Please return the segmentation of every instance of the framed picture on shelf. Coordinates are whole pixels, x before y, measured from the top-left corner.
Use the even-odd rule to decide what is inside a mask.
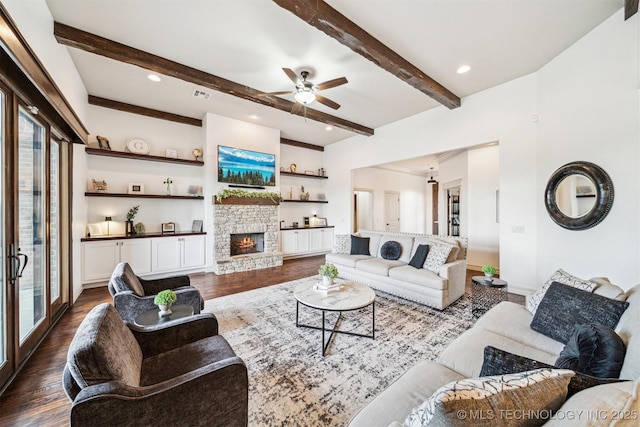
[[[176,149],[168,148],[165,151],[165,157],[170,158],[178,158],[178,153]]]
[[[94,223],[92,224],[87,224],[88,232],[87,236],[90,237],[102,236],[103,235],[101,227],[99,223]]]
[[[202,194],[202,186],[194,185],[189,185],[188,188],[188,195],[193,196],[201,196]]]
[[[203,230],[203,221],[201,220],[194,220],[193,222],[191,231],[194,232],[202,232]]]
[[[162,234],[169,233],[175,233],[175,223],[173,222],[168,222],[166,223],[162,223]]]
[[[317,222],[316,220],[317,226],[327,226],[327,219],[325,218],[317,218]]]
[[[136,183],[129,183],[128,186],[128,194],[144,194],[144,184]]]

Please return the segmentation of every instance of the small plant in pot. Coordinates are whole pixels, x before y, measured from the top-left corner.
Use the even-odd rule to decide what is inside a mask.
[[[482,268],[483,273],[484,273],[487,280],[492,280],[493,275],[495,275],[497,270],[496,269],[494,266],[490,265],[484,265]]]
[[[172,314],[171,306],[177,299],[175,292],[169,289],[158,292],[154,299],[154,304],[158,305],[160,311],[159,314],[161,316],[167,316]]]
[[[338,270],[333,264],[327,263],[320,266],[318,273],[322,276],[323,280],[323,286],[328,287],[332,285],[334,280],[338,275]]]

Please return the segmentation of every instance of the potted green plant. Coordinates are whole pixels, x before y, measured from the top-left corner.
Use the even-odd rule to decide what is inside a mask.
[[[328,287],[332,285],[334,280],[338,275],[338,270],[333,264],[329,263],[325,263],[319,267],[318,273],[322,276],[323,280],[323,286]]]
[[[177,299],[175,292],[169,289],[158,292],[154,299],[154,304],[158,305],[160,311],[159,314],[161,316],[167,316],[172,314],[171,306]]]
[[[482,270],[485,275],[486,278],[488,279],[492,279],[493,275],[495,275],[497,270],[496,269],[494,266],[490,265],[484,265],[483,267],[482,265]]]
[[[126,235],[130,236],[136,234],[136,232],[133,225],[133,220],[136,214],[138,213],[139,205],[136,205],[130,209],[126,215]]]

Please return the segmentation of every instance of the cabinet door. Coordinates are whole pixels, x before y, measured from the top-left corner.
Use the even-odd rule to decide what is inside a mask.
[[[319,251],[323,249],[322,245],[323,229],[316,229],[312,230],[309,230],[309,251],[314,252]]]
[[[291,254],[297,252],[297,243],[298,239],[297,235],[298,231],[281,231],[281,245],[283,254]]]
[[[82,243],[82,270],[83,282],[93,282],[107,280],[110,278],[116,265],[120,262],[120,251],[119,240],[111,240],[107,241],[87,242]]]
[[[132,240],[124,240],[120,242],[120,261],[129,263],[132,269],[136,275],[142,275],[151,273],[151,241],[148,239],[134,239]]]
[[[181,264],[182,268],[190,268],[201,267],[205,265],[205,235],[199,235],[197,236],[189,236],[181,238],[182,247],[181,260]]]
[[[165,237],[161,238],[156,238],[152,239],[152,273],[168,272],[180,269],[181,265],[181,242],[178,237]]]
[[[320,229],[322,237],[321,240],[322,240],[321,247],[322,250],[331,250],[333,249],[334,239],[334,230],[335,229],[331,228]]]
[[[299,230],[297,233],[297,252],[300,253],[308,252],[310,247],[310,230]]]

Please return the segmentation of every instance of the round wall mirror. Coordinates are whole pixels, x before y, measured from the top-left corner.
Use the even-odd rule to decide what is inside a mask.
[[[546,208],[552,220],[562,227],[572,230],[584,230],[595,226],[605,218],[611,208],[614,197],[614,191],[612,182],[608,174],[601,168],[593,163],[585,162],[572,162],[561,167],[553,173],[547,185],[545,193],[545,202]]]

